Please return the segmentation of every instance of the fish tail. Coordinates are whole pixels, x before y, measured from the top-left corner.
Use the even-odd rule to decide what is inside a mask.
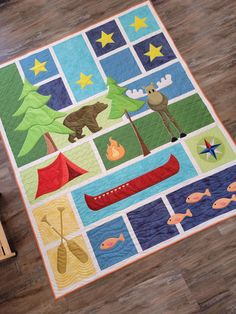
[[[191,211],[192,210],[188,209],[186,211],[186,216],[191,217],[193,216]]]
[[[233,194],[231,198],[231,201],[236,201],[236,194]]]
[[[205,195],[210,196],[211,196],[211,193],[209,189],[207,188],[205,191]]]
[[[119,237],[120,242],[121,241],[125,241],[125,239],[123,233],[121,233]]]

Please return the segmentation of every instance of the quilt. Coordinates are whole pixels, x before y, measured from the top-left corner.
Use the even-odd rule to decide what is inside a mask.
[[[9,62],[0,66],[0,129],[48,276],[55,298],[59,298],[76,289],[84,286],[137,260],[236,214],[236,180],[235,145],[196,82],[150,2],[144,2],[97,24]]]

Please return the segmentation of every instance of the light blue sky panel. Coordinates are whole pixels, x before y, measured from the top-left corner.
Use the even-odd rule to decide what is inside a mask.
[[[78,34],[78,36],[72,38],[58,44],[54,46],[54,50],[59,61],[61,65],[63,71],[72,91],[77,101],[83,100],[105,90],[106,86],[99,71],[95,62],[82,36]]]

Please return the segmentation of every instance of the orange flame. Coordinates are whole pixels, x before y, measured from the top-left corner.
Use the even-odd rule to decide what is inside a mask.
[[[119,159],[123,158],[125,154],[125,150],[123,146],[116,141],[111,138],[113,137],[110,137],[109,140],[110,144],[107,145],[107,153],[106,155],[108,160],[113,161],[119,160]]]

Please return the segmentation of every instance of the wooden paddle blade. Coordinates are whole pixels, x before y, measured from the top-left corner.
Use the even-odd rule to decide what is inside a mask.
[[[73,240],[67,240],[67,244],[69,249],[74,256],[83,263],[86,263],[88,260],[88,256],[86,252]]]
[[[57,269],[60,274],[64,274],[66,272],[67,260],[67,253],[66,248],[64,244],[65,243],[61,243],[58,247],[57,252]]]

